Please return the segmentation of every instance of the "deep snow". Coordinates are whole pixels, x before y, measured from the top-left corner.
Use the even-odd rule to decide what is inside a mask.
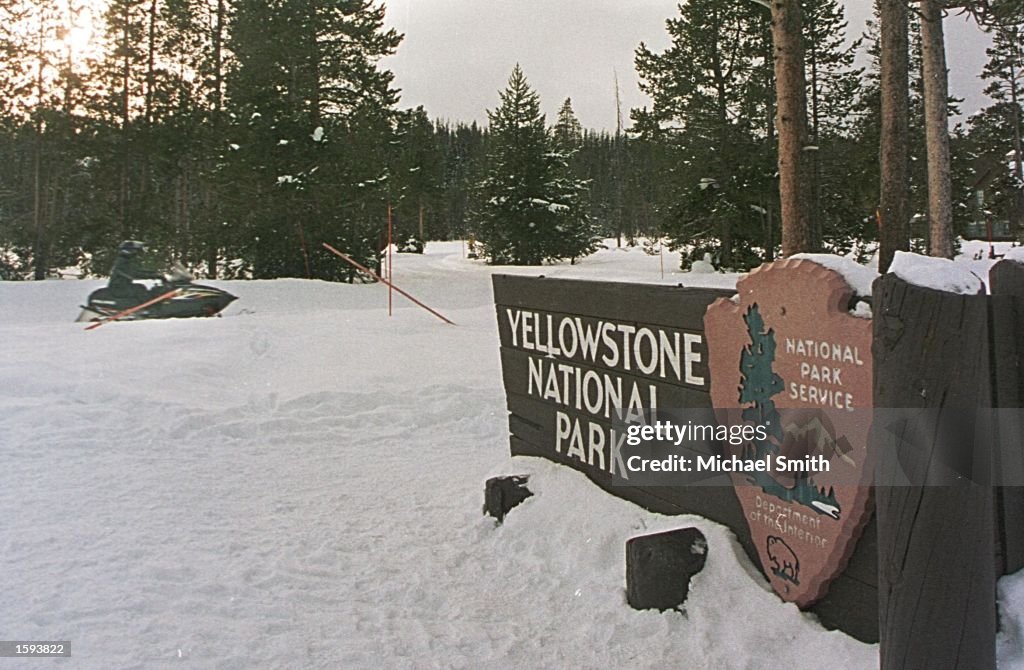
[[[841,668],[876,668],[878,648],[820,628],[813,617],[777,600],[744,556],[728,530],[700,518],[658,516],[601,492],[581,475],[538,459],[510,459],[489,267],[463,258],[461,243],[430,243],[426,255],[395,255],[395,282],[460,325],[449,327],[395,295],[395,316],[388,318],[386,287],[291,280],[217,283],[240,297],[220,319],[115,323],[86,333],[73,319],[95,281],[1,283],[0,364],[0,639],[70,640],[71,661],[32,660],[31,667],[120,668],[445,668],[630,667],[749,668],[822,662]],[[694,581],[685,613],[635,612],[624,604],[624,543],[635,533],[696,524],[709,538],[709,563]],[[736,275],[659,272],[659,259],[634,248],[605,250],[579,264],[498,272],[734,287]],[[480,514],[483,482],[488,475],[526,472],[536,493],[497,527]],[[1001,581],[1005,629],[1000,651],[1004,667],[1023,667],[1024,580],[1018,576]],[[0,668],[28,667],[25,661],[0,658]],[[666,253],[665,268],[678,267],[678,257]]]

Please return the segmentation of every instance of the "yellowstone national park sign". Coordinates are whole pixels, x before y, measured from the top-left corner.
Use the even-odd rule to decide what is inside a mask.
[[[871,511],[870,484],[874,469],[867,447],[872,399],[871,320],[850,315],[852,289],[841,275],[809,260],[786,260],[763,266],[737,282],[738,300],[722,299],[709,307],[705,321],[711,375],[711,397],[720,422],[763,423],[769,427],[767,439],[754,441],[734,450],[736,457],[753,462],[792,458],[812,466],[799,473],[781,473],[770,469],[732,474],[736,492],[764,571],[774,590],[784,599],[805,608],[825,594],[831,581],[844,569]]]
[[[705,311],[714,300],[731,295],[733,291],[665,286],[494,275],[493,284],[500,339],[502,365],[509,415],[512,454],[542,456],[585,472],[595,482],[610,490],[613,476],[630,482],[623,458],[624,433],[615,426],[615,409],[656,410],[660,407],[711,408],[706,338],[703,332]],[[614,494],[636,500],[637,492],[615,489]]]
[[[493,286],[512,455],[544,457],[581,472],[607,492],[663,514],[696,514],[730,527],[749,558],[760,564],[774,588],[786,599],[807,606],[828,628],[839,628],[864,641],[878,640],[877,546],[874,523],[867,524],[872,503],[865,483],[871,468],[865,446],[871,392],[870,321],[848,314],[852,291],[839,275],[809,261],[782,261],[758,270],[727,290],[494,275]],[[774,477],[772,482],[723,472],[703,479],[699,485],[651,485],[623,467],[631,452],[613,415],[616,407],[651,410],[696,409],[714,423],[713,410],[742,423],[743,409],[768,415],[777,407],[781,425],[791,430],[759,446],[766,455],[773,449],[799,456],[825,456],[843,482],[832,487],[829,478],[816,473],[813,482]],[[757,444],[728,453],[720,444],[688,445],[688,456],[757,456]]]

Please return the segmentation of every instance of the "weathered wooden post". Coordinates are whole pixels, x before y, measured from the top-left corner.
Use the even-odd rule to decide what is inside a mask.
[[[874,405],[877,413],[872,439],[879,460],[876,498],[879,563],[879,607],[882,669],[943,668],[995,669],[996,604],[995,600],[994,515],[989,444],[975,438],[971,428],[978,408],[992,406],[988,296],[956,294],[912,285],[889,273],[874,283]],[[927,410],[903,414],[907,421],[897,421],[890,412],[880,408]],[[961,440],[950,446],[951,431]],[[888,486],[903,477],[903,486]]]
[[[989,277],[991,297],[992,359],[995,363],[993,372],[994,406],[1003,409],[998,413],[1001,449],[996,453],[995,471],[1000,475],[995,492],[996,516],[999,563],[997,567],[1000,574],[1009,574],[1024,568],[1024,485],[1024,450],[1014,447],[1013,438],[1024,435],[1020,412],[1005,410],[1024,407],[1024,377],[1021,373],[1021,366],[1024,356],[1024,264],[1013,260],[1003,260],[993,265]]]
[[[873,469],[867,447],[872,395],[870,348],[871,327],[852,283],[858,271],[871,273],[851,262],[834,271],[812,259],[788,259],[753,272],[736,291],[495,275],[493,285],[512,455],[543,457],[581,472],[611,494],[664,514],[697,514],[730,527],[745,552],[784,598],[814,613],[826,628],[840,629],[863,641],[878,642],[877,542],[871,492]],[[735,409],[768,408],[771,404],[781,410],[782,436],[773,435],[774,446],[798,457],[817,455],[829,463],[830,474],[816,473],[813,480],[784,473],[770,481],[736,481],[735,472],[704,465],[699,485],[653,479],[627,465],[631,451],[620,418],[626,413],[658,409],[661,420],[671,418],[676,410],[711,417],[712,407]],[[679,445],[679,455],[692,460],[734,456],[706,438]],[[741,402],[740,383],[754,389],[761,374],[780,377],[784,384]],[[638,565],[656,558],[645,540],[631,544]],[[759,350],[752,378],[741,372],[746,349]],[[709,307],[720,298],[720,332],[712,335]],[[629,602],[650,602],[637,581]],[[712,383],[720,385],[725,399],[712,404]]]

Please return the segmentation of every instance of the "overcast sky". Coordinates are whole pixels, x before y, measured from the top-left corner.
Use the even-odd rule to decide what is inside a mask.
[[[538,91],[550,123],[564,99],[570,96],[580,121],[586,128],[615,129],[614,77],[617,72],[626,125],[629,109],[650,103],[639,90],[633,63],[634,50],[641,41],[657,52],[668,46],[665,20],[678,14],[677,0],[386,0],[386,22],[406,35],[396,55],[383,61],[396,75],[396,85],[403,90],[401,107],[423,106],[433,118],[486,123],[486,111],[499,105],[498,91],[504,88],[513,66],[519,62],[533,88]],[[987,104],[977,77],[985,61],[986,40],[973,23],[955,15],[946,21],[951,94],[967,98],[962,110],[969,114]],[[846,0],[851,38],[860,33],[870,13],[871,0]]]

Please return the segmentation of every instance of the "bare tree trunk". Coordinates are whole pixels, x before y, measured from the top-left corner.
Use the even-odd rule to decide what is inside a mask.
[[[213,106],[213,127],[215,135],[218,139],[222,137],[223,116],[224,64],[223,44],[226,28],[226,7],[225,0],[217,0],[213,38],[214,87]],[[212,200],[218,196],[208,176],[204,179],[202,188],[204,207],[204,215],[207,225],[206,254],[207,276],[215,279],[217,275],[217,267],[220,230],[220,219],[217,215],[220,211],[220,203],[213,207]]]
[[[194,248],[191,215],[191,190],[190,165],[186,165],[181,175],[182,185],[182,213],[184,233],[184,249],[182,255],[184,259],[190,259]]]
[[[129,162],[128,129],[130,118],[130,90],[131,46],[129,40],[129,22],[131,18],[128,5],[125,3],[122,16],[123,24],[122,28],[121,45],[123,52],[121,78],[122,89],[121,94],[121,130],[119,141],[121,152],[120,160],[119,215],[120,235],[123,240],[129,232],[128,217],[129,183]]]
[[[805,150],[808,136],[806,101],[806,80],[804,66],[802,35],[802,14],[799,0],[773,0],[771,6],[777,98],[777,123],[779,142],[779,186],[782,221],[782,256],[787,257],[797,253],[816,251],[810,218]]]
[[[716,42],[711,50],[711,66],[713,71],[717,125],[718,146],[724,147],[730,145],[728,111],[728,78],[726,74],[728,67],[723,61],[723,55],[717,42],[718,34],[717,30],[710,38]],[[719,261],[722,266],[731,267],[733,263],[733,237],[732,224],[728,217],[719,217],[715,224],[718,237],[721,244]],[[731,168],[726,162],[723,152],[716,152],[714,176],[721,183],[725,183],[725,177]],[[717,27],[722,28],[720,22],[716,20]]]
[[[45,208],[45,214],[44,227],[46,231],[45,244],[43,248],[44,256],[48,266],[53,264],[53,249],[54,241],[57,236],[60,221],[62,221],[64,216],[62,185],[63,177],[61,164],[59,162],[48,170],[49,175],[47,184],[48,202]]]
[[[213,36],[214,62],[214,111],[218,121],[221,113],[223,100],[223,81],[224,77],[223,66],[223,42],[225,30],[226,11],[225,0],[217,0],[215,27]]]
[[[153,107],[155,88],[155,62],[156,40],[156,19],[158,8],[158,0],[152,0],[148,15],[147,60],[145,102],[144,116],[148,128],[153,122]]]
[[[923,77],[927,155],[929,216],[929,255],[952,259],[953,253],[952,224],[952,196],[948,120],[948,82],[942,21],[942,3],[938,0],[921,0],[921,32],[923,52],[922,73]]]
[[[909,170],[908,147],[909,121],[908,9],[904,0],[879,0],[881,60],[880,64],[881,114],[880,167],[881,172],[879,217],[881,225],[879,271],[885,273],[892,261],[896,251],[909,249]]]
[[[310,133],[321,124],[322,89],[323,83],[320,71],[323,57],[318,40],[321,28],[320,15],[317,4],[313,3],[310,9],[313,34],[312,45],[314,52],[310,62],[311,71],[310,76],[310,81],[312,92],[312,99],[310,103],[311,123]]]
[[[45,280],[47,267],[44,222],[42,207],[42,195],[41,168],[43,144],[43,132],[42,109],[35,110],[33,153],[33,221],[35,236],[33,252],[34,280]],[[37,70],[35,83],[38,108],[43,106],[43,73],[44,63],[43,48],[44,36],[43,21],[41,17],[38,33]]]
[[[811,196],[810,213],[814,247],[820,248],[823,240],[823,217],[821,203],[821,187],[822,175],[820,155],[821,91],[821,83],[818,68],[818,53],[815,48],[810,55],[810,75],[809,88],[811,96],[810,105],[809,128],[810,144],[815,147],[809,154],[811,181]]]
[[[767,213],[766,230],[766,237],[764,261],[769,262],[775,259],[776,253],[774,231],[774,219],[773,215],[775,204],[773,199],[769,198],[761,202]],[[775,146],[776,138],[775,100],[768,96],[765,102],[765,139],[767,152],[770,156],[771,149]],[[773,57],[773,49],[772,45],[766,45],[766,62]],[[766,74],[766,90],[774,86],[771,76]]]

